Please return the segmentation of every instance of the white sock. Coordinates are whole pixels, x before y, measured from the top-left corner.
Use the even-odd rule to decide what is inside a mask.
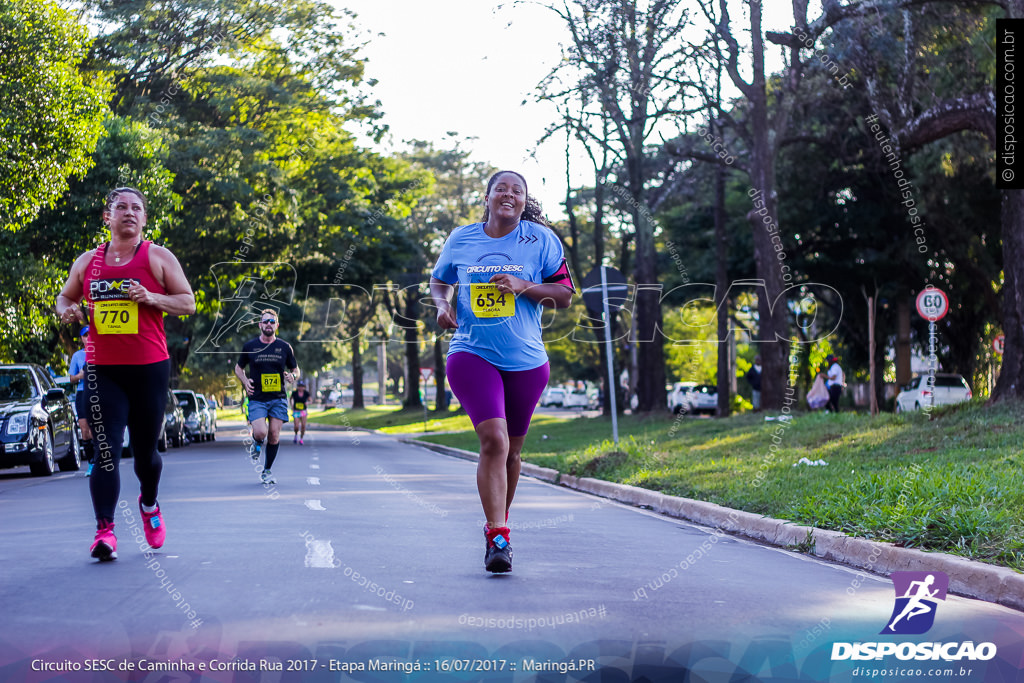
[[[159,506],[155,504],[151,506],[148,506],[143,504],[142,506],[142,510],[147,513],[153,513],[157,511],[158,507]]]

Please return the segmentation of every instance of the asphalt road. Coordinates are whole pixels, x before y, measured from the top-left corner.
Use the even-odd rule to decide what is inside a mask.
[[[0,470],[0,681],[100,680],[337,681],[364,681],[419,680],[691,680],[866,680],[854,672],[858,665],[950,669],[954,681],[1023,680],[1024,613],[951,595],[939,605],[932,630],[921,636],[879,636],[894,606],[893,583],[888,580],[523,478],[511,515],[514,571],[497,577],[483,571],[482,515],[475,488],[475,465],[364,432],[315,431],[302,447],[285,440],[275,470],[277,485],[261,486],[236,428],[222,427],[218,442],[170,450],[165,456],[160,500],[167,529],[166,546],[147,555],[136,505],[137,485],[128,460],[122,466],[122,499],[116,522],[119,560],[99,565],[87,554],[94,530],[87,481],[80,472],[33,479],[25,470]],[[834,642],[994,642],[998,653],[988,661],[831,661]],[[918,680],[901,674],[876,680]]]

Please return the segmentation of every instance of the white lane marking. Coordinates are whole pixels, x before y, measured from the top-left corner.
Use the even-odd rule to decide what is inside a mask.
[[[320,469],[320,466],[317,464],[310,464],[310,469]]]
[[[319,456],[317,455],[312,456],[312,458],[315,461],[319,460]]]
[[[334,553],[330,540],[307,540],[306,545],[306,555],[304,564],[308,568],[335,568],[334,561]]]
[[[311,510],[319,511],[323,511],[327,509],[321,505],[320,499],[310,499],[305,501],[305,506]]]
[[[320,484],[320,479],[317,477],[307,477],[307,483],[310,485],[315,486],[319,486]]]

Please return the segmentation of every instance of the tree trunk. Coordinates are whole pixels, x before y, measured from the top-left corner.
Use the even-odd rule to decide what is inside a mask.
[[[352,362],[352,369],[353,409],[361,409],[365,407],[363,391],[363,372],[360,348],[360,340],[358,335],[351,340]]]
[[[897,335],[895,353],[895,361],[896,383],[899,388],[910,382],[912,376],[911,365],[911,328],[910,324],[911,316],[910,303],[908,298],[905,294],[897,297]]]
[[[634,194],[635,205],[634,218],[636,227],[635,276],[637,287],[636,301],[638,362],[638,411],[645,412],[666,408],[667,399],[665,390],[664,343],[662,335],[661,287],[657,280],[656,261],[653,228],[649,219],[650,214],[642,197]]]
[[[727,266],[728,250],[728,238],[726,233],[725,198],[725,169],[719,165],[715,173],[715,199],[714,218],[716,245],[716,280],[715,297],[717,320],[717,335],[718,357],[717,361],[718,417],[729,417],[731,410],[731,383],[735,374],[732,368],[730,348],[729,313],[729,301],[727,297],[729,286]],[[720,133],[720,129],[716,129],[716,133]]]
[[[1003,329],[1005,340],[1001,371],[991,398],[992,402],[1024,398],[1024,190],[1004,190],[1001,209],[1004,281],[1003,290]]]
[[[869,390],[870,412],[872,416],[878,415],[878,403],[876,387],[877,368],[876,364],[875,321],[875,306],[878,294],[874,294],[867,298],[868,312],[869,358]]]
[[[781,410],[788,381],[788,338],[786,301],[781,297],[783,260],[778,258],[769,229],[778,230],[774,167],[775,137],[784,134],[784,122],[780,121],[775,131],[770,127],[765,75],[764,46],[761,18],[761,2],[749,3],[750,15],[752,66],[752,81],[743,87],[750,103],[750,178],[753,189],[760,194],[765,207],[747,214],[752,226],[755,262],[757,277],[764,282],[764,290],[758,298],[759,328],[759,353],[762,358],[762,408],[768,410]]]

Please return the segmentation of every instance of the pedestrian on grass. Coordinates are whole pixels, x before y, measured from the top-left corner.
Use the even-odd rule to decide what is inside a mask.
[[[513,566],[507,521],[521,469],[521,452],[533,413],[549,379],[549,366],[541,332],[541,307],[567,308],[575,290],[560,241],[545,223],[539,205],[528,194],[526,179],[518,173],[502,170],[491,177],[485,191],[483,222],[458,227],[450,233],[431,275],[430,286],[440,328],[456,330],[448,350],[446,369],[449,384],[469,415],[481,444],[476,483],[485,515],[485,568],[492,573],[507,573]],[[457,302],[451,303],[454,286],[458,285]]]
[[[756,355],[754,359],[754,363],[745,376],[745,378],[751,386],[752,400],[753,411],[758,412],[761,408],[761,386],[762,374],[761,359],[760,355]]]
[[[828,409],[833,412],[839,412],[839,400],[845,386],[845,375],[835,355],[831,355],[826,359],[829,366],[826,375],[826,383],[829,395]]]

